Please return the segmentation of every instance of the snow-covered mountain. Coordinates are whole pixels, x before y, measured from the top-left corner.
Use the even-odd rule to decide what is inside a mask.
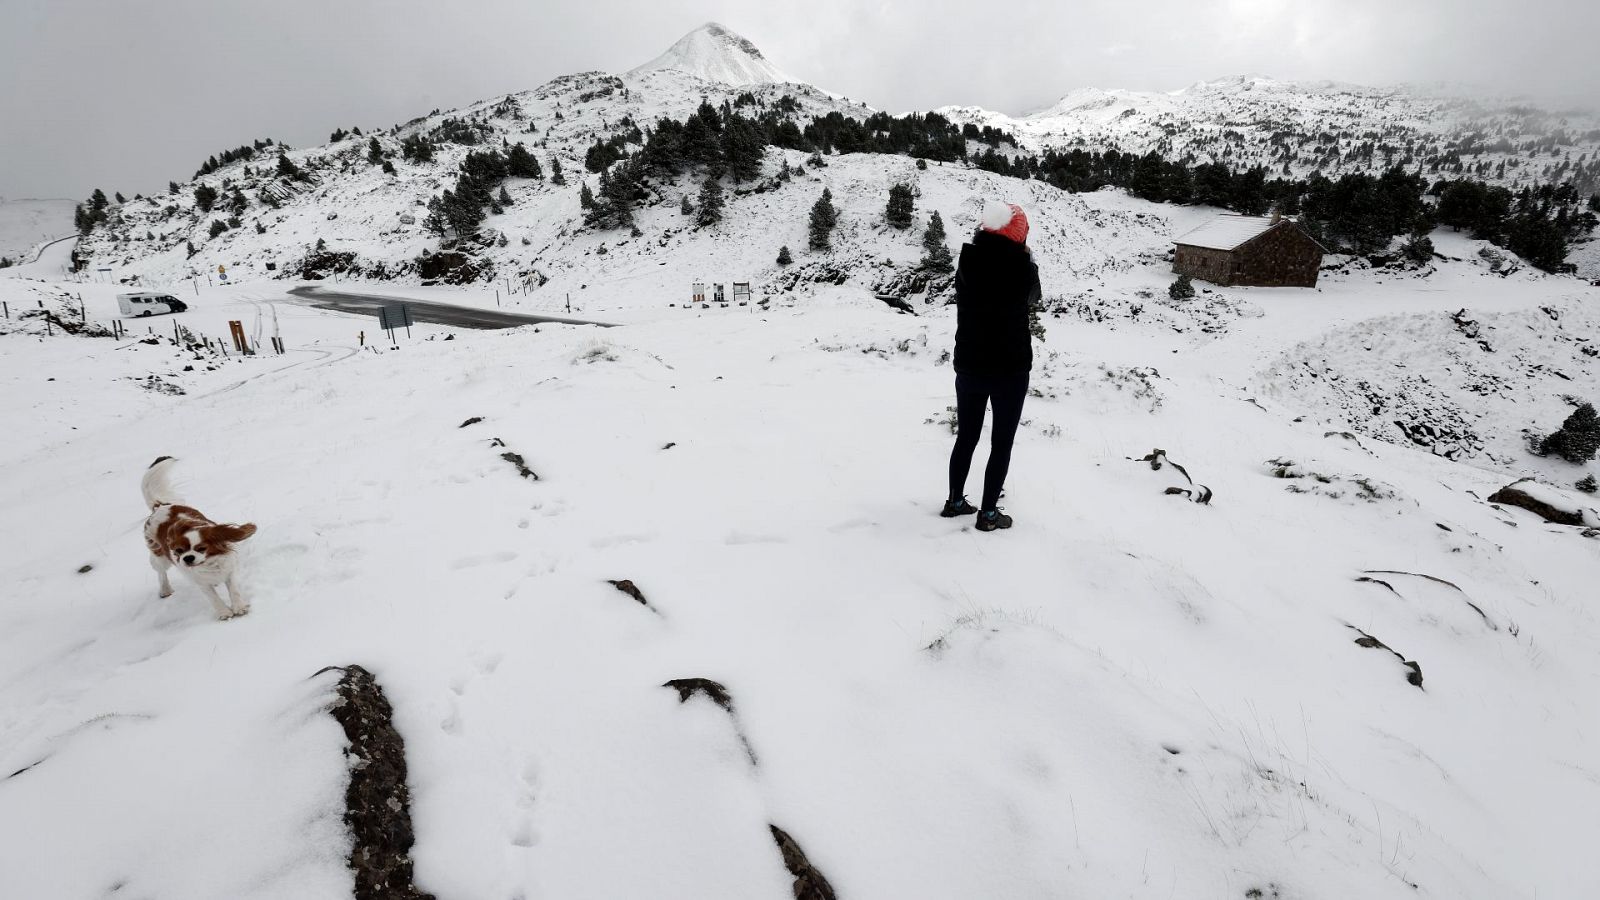
[[[1287,82],[1253,74],[1197,83],[1169,93],[1087,88],[1071,91],[1047,108],[1019,118],[974,107],[948,107],[937,110],[953,119],[1012,132],[1028,150],[1109,149],[1142,154],[1153,151],[1171,158],[1221,162],[1235,168],[1265,166],[1274,175],[1338,174],[1400,165],[1433,179],[1465,175],[1514,187],[1572,179],[1584,194],[1600,189],[1600,115],[1593,111],[1551,112],[1519,99],[1464,99],[1437,87],[1375,88],[1336,82]]]
[[[659,57],[630,71],[628,75],[639,75],[665,69],[672,69],[692,75],[705,81],[731,85],[770,84],[796,81],[776,68],[752,42],[717,23],[710,22],[684,36]]]
[[[366,666],[387,690],[396,738],[406,777],[362,823],[406,841],[418,889],[449,898],[1228,898],[1248,900],[1587,898],[1600,895],[1592,848],[1600,839],[1600,622],[1600,504],[1580,486],[1598,467],[1528,454],[1527,443],[1600,395],[1595,289],[1446,230],[1418,269],[1334,259],[1314,290],[1209,287],[1171,298],[1170,239],[1215,215],[1209,208],[1152,204],[1115,190],[1076,194],[955,163],[768,149],[758,177],[730,187],[721,223],[699,228],[679,210],[700,177],[651,182],[631,230],[584,227],[579,202],[588,148],[707,104],[804,123],[829,111],[863,119],[873,111],[800,84],[730,84],[671,66],[617,75],[590,73],[285,155],[267,144],[161,196],[117,203],[81,247],[90,269],[66,276],[67,243],[0,275],[0,586],[0,895],[57,900],[338,900],[352,895],[348,788],[366,767],[333,717],[335,666]],[[878,298],[913,294],[922,233],[884,223],[885,192],[910,182],[919,219],[939,210],[953,250],[989,198],[1027,206],[1046,297],[1007,496],[1017,527],[991,536],[938,516],[951,438],[953,309],[919,302],[904,316]],[[243,549],[253,611],[221,623],[190,584],[160,599],[140,535],[139,476],[152,458],[179,456],[183,497],[212,516],[259,526]],[[491,309],[565,311],[620,327],[545,323],[493,333],[424,324],[386,341],[372,315],[323,311],[287,294],[308,255],[345,290]],[[479,237],[443,246],[420,222],[468,153],[521,142],[544,165],[543,178],[513,178]],[[158,320],[118,320],[116,296],[132,278],[179,288],[190,309]],[[840,211],[830,253],[807,250],[807,210],[826,187]],[[693,282],[754,285],[751,305],[686,307]],[[1132,101],[1109,93],[1062,105],[1052,116],[1117,120]],[[419,260],[466,259],[476,280],[427,285]],[[1561,521],[1506,503],[1496,491],[1524,477]],[[402,144],[430,137],[433,160],[406,159]],[[228,352],[233,322],[260,352]],[[1235,97],[1276,88],[1195,88]]]
[[[580,183],[599,186],[583,160],[595,141],[619,140],[630,153],[659,117],[682,119],[704,103],[750,115],[775,115],[801,128],[829,112],[864,121],[876,110],[784,77],[749,40],[712,23],[686,35],[658,59],[620,75],[592,72],[560,77],[536,88],[286,154],[306,178],[280,178],[274,165],[277,147],[226,164],[169,194],[124,203],[80,248],[96,265],[152,285],[168,285],[223,264],[245,275],[296,273],[308,249],[322,242],[331,253],[354,255],[343,272],[391,280],[425,280],[417,263],[441,243],[422,228],[425,205],[452,185],[457,166],[473,149],[522,143],[542,160],[547,178],[508,181],[509,206],[486,222],[469,277],[507,281],[554,299],[598,283],[659,303],[684,291],[657,263],[664,254],[772,291],[794,286],[793,275],[775,264],[780,246],[801,250],[808,207],[827,186],[846,209],[837,251],[820,274],[875,288],[906,281],[905,269],[915,264],[914,240],[882,228],[881,203],[890,183],[911,179],[927,197],[923,212],[941,211],[955,240],[975,223],[967,213],[983,196],[1034,196],[1039,185],[985,176],[957,163],[913,171],[906,158],[857,154],[808,168],[800,179],[780,180],[782,167],[802,165],[804,154],[769,149],[760,180],[735,187],[724,225],[700,230],[676,210],[700,188],[692,177],[653,186],[640,213],[642,236],[582,228]],[[952,120],[997,127],[1031,150],[1091,147],[1219,160],[1235,168],[1269,164],[1275,171],[1335,173],[1403,164],[1443,178],[1462,172],[1514,184],[1551,179],[1593,180],[1600,160],[1583,148],[1600,143],[1594,123],[1518,107],[1490,107],[1408,93],[1328,83],[1300,85],[1253,76],[1198,84],[1171,94],[1076,90],[1048,109],[1022,119],[971,108],[945,108]],[[1064,241],[1083,228],[1070,197],[1044,191],[1063,211]],[[426,137],[436,148],[432,161],[404,159],[402,145]],[[224,198],[213,213],[197,210],[194,192],[203,185]],[[388,175],[367,157],[372,139],[396,171]],[[568,177],[564,186],[548,177],[557,162]]]

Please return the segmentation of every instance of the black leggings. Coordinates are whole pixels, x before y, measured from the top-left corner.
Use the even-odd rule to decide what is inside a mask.
[[[984,375],[957,373],[956,380],[958,433],[949,463],[950,498],[960,498],[965,492],[965,485],[974,452],[980,439],[987,404],[993,404],[994,419],[991,431],[991,449],[986,468],[981,510],[990,510],[996,508],[1008,471],[1012,447],[1029,383],[1028,372],[1006,375]]]

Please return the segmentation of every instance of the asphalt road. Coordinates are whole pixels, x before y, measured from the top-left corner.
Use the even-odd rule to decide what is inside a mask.
[[[612,328],[613,324],[572,318],[466,307],[437,302],[303,286],[288,291],[298,302],[319,308],[350,313],[376,315],[378,310],[385,305],[404,304],[409,308],[413,321],[474,329],[502,329],[544,323],[597,325]]]

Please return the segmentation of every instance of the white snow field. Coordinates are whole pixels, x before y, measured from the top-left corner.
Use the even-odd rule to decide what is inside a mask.
[[[792,836],[841,898],[1186,898],[1536,900],[1600,897],[1600,599],[1600,529],[1556,525],[1486,498],[1516,479],[1553,506],[1600,516],[1600,501],[1574,485],[1600,469],[1530,456],[1525,443],[1600,395],[1600,289],[1538,272],[1480,242],[1439,231],[1433,264],[1408,272],[1332,257],[1316,290],[1211,288],[1170,301],[1170,241],[1219,211],[1150,205],[1114,191],[1075,195],[954,165],[768,150],[761,190],[730,191],[722,224],[694,229],[677,205],[699,180],[654,186],[635,237],[580,226],[581,155],[599,137],[751,93],[760,107],[793,96],[800,116],[870,109],[782,77],[749,43],[718,27],[624,77],[591,72],[377,133],[384,151],[455,117],[563,163],[570,183],[512,179],[513,206],[486,222],[492,277],[461,288],[427,285],[406,265],[439,242],[421,231],[419,205],[448,185],[466,147],[443,143],[433,164],[367,161],[367,135],[288,154],[317,177],[290,184],[272,171],[276,151],[227,165],[168,196],[121,203],[81,246],[90,270],[67,274],[71,240],[0,277],[0,714],[0,899],[347,898],[346,737],[330,715],[335,665],[364,665],[383,683],[406,747],[417,886],[443,900],[755,900],[795,896],[770,825]],[[1017,526],[991,535],[940,517],[951,434],[953,310],[903,290],[904,315],[874,297],[916,270],[922,232],[882,224],[889,184],[914,182],[919,223],[938,209],[956,248],[988,199],[1026,206],[1048,306],[1004,504]],[[193,584],[162,600],[142,542],[139,476],[161,455],[177,456],[181,496],[214,519],[259,526],[241,548],[252,612],[221,623]],[[620,326],[542,324],[491,332],[420,324],[391,344],[372,317],[312,309],[281,276],[318,241],[399,276],[319,287],[488,308],[572,314]],[[1193,90],[1148,123],[1295,104],[1290,89],[1258,82]],[[1414,109],[1332,89],[1305,124],[1351,133]],[[119,291],[135,280],[191,304],[108,337]],[[241,224],[210,239],[192,187],[247,190]],[[827,186],[841,211],[831,253],[806,251],[806,211]],[[753,284],[753,305],[686,309],[693,282]],[[732,695],[732,712],[662,685],[684,677],[716,680]],[[259,356],[222,355],[230,321],[240,321]],[[966,486],[979,496],[985,447]]]
[[[0,198],[0,256],[16,263],[32,260],[41,243],[73,234],[73,201],[60,199],[12,199]]]
[[[386,687],[408,750],[418,885],[440,897],[778,898],[791,890],[767,824],[791,833],[842,897],[1587,897],[1600,890],[1596,690],[1600,685],[1600,539],[1482,499],[1517,476],[1538,475],[1575,504],[1581,468],[1516,451],[1519,427],[1552,428],[1567,411],[1559,392],[1596,396],[1598,364],[1579,349],[1593,339],[1595,291],[1572,279],[1492,272],[1441,234],[1439,266],[1425,278],[1351,269],[1326,274],[1320,291],[1219,289],[1183,305],[1166,302],[1163,263],[1128,265],[1112,283],[1058,276],[1051,292],[1102,297],[1046,321],[1005,504],[1017,527],[991,535],[940,517],[949,435],[951,311],[898,315],[859,287],[815,288],[764,309],[640,309],[622,329],[551,325],[496,332],[422,328],[397,349],[359,350],[354,331],[374,322],[287,303],[281,281],[202,289],[185,327],[221,336],[225,320],[277,308],[292,352],[238,361],[124,340],[41,334],[38,319],[13,320],[0,342],[8,439],[0,469],[0,865],[7,897],[346,897],[343,734],[327,714],[332,664],[364,664]],[[139,474],[163,454],[179,456],[183,496],[215,519],[259,525],[245,549],[253,612],[221,623],[191,584],[160,600],[140,539]],[[1440,387],[1485,436],[1486,450],[1446,458],[1349,415],[1325,381],[1281,374],[1308,361],[1340,379],[1374,383],[1402,364]],[[115,286],[0,277],[0,296],[14,309],[82,293],[92,322],[110,317]],[[1443,375],[1513,353],[1529,368],[1503,398],[1455,390]],[[1137,460],[1159,447],[1216,495],[1208,507],[1162,492],[1183,477]],[[715,679],[731,691],[737,717],[660,685],[684,676]],[[1454,325],[1460,307],[1493,327],[1491,355]],[[539,481],[521,478],[504,453],[520,453]],[[607,580],[633,579],[648,609]],[[147,374],[188,393],[147,390]]]

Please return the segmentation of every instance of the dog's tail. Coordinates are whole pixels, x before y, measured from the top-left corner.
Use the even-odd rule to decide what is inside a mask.
[[[141,488],[146,506],[152,509],[163,504],[175,504],[179,501],[175,491],[171,485],[169,472],[176,459],[169,456],[163,456],[156,459],[148,468],[141,481]]]

